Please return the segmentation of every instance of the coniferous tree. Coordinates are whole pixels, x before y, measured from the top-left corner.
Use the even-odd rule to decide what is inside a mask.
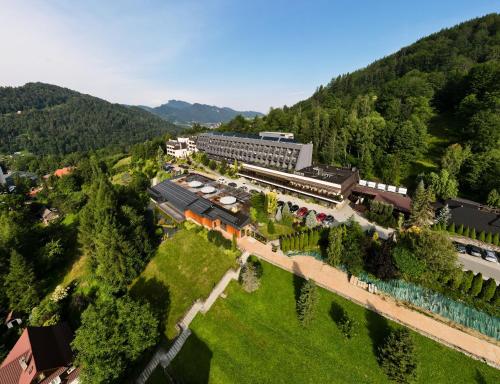
[[[498,246],[500,242],[500,235],[499,233],[495,233],[493,236],[492,240],[492,244]]]
[[[408,383],[416,377],[416,373],[417,363],[415,357],[415,347],[410,332],[407,328],[402,328],[391,331],[384,343],[380,348],[378,357],[380,364],[389,378],[398,383]]]
[[[463,236],[468,237],[470,236],[470,228],[467,226],[464,231],[463,234]]]
[[[34,273],[32,268],[18,252],[14,250],[11,253],[9,271],[5,278],[5,288],[6,294],[9,300],[10,308],[13,310],[28,313],[37,305],[39,298],[38,299],[37,287]]]
[[[479,235],[478,240],[482,242],[485,242],[485,238],[486,236],[484,231],[481,231]]]
[[[463,274],[462,279],[461,285],[460,287],[463,292],[466,293],[470,290],[472,282],[474,277],[474,273],[471,271],[467,271]]]
[[[455,223],[451,223],[448,229],[448,232],[452,234],[456,233],[455,232]]]
[[[495,291],[497,287],[495,279],[491,278],[489,278],[486,283],[483,284],[482,290],[480,296],[484,301],[490,301],[493,297],[495,293]]]
[[[486,235],[485,242],[486,242],[490,244],[492,243],[492,233],[490,232],[489,231]]]
[[[305,220],[305,225],[310,229],[311,229],[317,226],[318,222],[316,218],[316,214],[312,210],[308,212],[308,213]]]
[[[437,223],[445,227],[447,227],[449,222],[451,218],[451,212],[449,207],[447,203],[440,211],[437,217]]]
[[[308,280],[302,285],[299,298],[298,299],[296,307],[299,321],[303,327],[308,327],[314,319],[316,308],[319,296],[315,282],[311,280]]]
[[[424,182],[421,180],[418,185],[412,203],[411,208],[410,223],[415,226],[424,227],[429,226],[434,215],[433,210],[431,205],[430,190],[426,190],[425,187]]]
[[[460,224],[456,232],[458,236],[459,234],[460,236],[463,235],[464,231],[464,225],[462,224]]]
[[[252,262],[247,262],[242,268],[240,274],[240,282],[242,286],[245,291],[250,293],[255,291],[259,288],[260,284],[259,276],[255,267]]]
[[[473,229],[470,232],[470,238],[474,240],[476,240],[476,232],[475,228],[471,228]]]
[[[327,261],[329,265],[333,266],[337,266],[340,264],[343,250],[342,241],[343,231],[341,227],[332,227],[329,231],[328,238],[327,257]]]
[[[483,283],[483,278],[481,273],[477,273],[473,278],[469,294],[473,297],[476,297],[481,291]]]

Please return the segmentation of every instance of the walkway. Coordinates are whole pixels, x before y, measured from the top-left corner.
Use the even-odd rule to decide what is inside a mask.
[[[225,290],[232,280],[238,280],[241,268],[246,262],[251,253],[243,252],[238,261],[240,265],[237,270],[229,269],[214,288],[206,300],[197,300],[184,316],[178,324],[181,332],[167,352],[160,346],[135,382],[138,384],[145,384],[154,370],[160,365],[165,368],[170,364],[180,350],[191,333],[189,326],[198,313],[205,313],[210,309],[217,299]]]
[[[480,360],[484,361],[493,366],[500,369],[500,346],[494,344],[453,327],[428,316],[410,309],[385,296],[384,297],[372,294],[365,290],[349,283],[345,273],[311,257],[298,256],[294,257],[287,257],[281,251],[272,252],[270,245],[265,245],[250,237],[246,237],[239,240],[239,244],[241,248],[281,268],[293,273],[315,281],[318,285],[323,287],[382,315],[392,320],[402,324],[428,337]]]

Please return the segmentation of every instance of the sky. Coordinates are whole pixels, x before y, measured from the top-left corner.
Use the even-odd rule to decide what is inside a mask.
[[[0,86],[17,86],[36,81],[56,84],[118,103],[156,106],[172,99],[231,107],[240,110],[254,110],[266,113],[270,108],[293,104],[310,96],[319,85],[325,84],[338,75],[359,69],[382,57],[390,54],[424,36],[469,19],[500,10],[500,0],[422,0],[416,1],[394,0],[332,0],[328,1],[234,0],[175,1],[165,0],[81,0],[0,0]]]

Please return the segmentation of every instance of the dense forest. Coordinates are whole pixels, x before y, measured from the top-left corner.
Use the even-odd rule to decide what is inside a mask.
[[[110,103],[94,97],[56,86],[42,83],[29,83],[21,87],[0,87],[0,152],[9,153],[25,150],[37,154],[66,154],[71,152],[92,150],[106,146],[125,146],[144,141],[169,132],[176,132],[181,129],[137,107],[129,107]]]
[[[334,78],[328,85],[319,87],[311,97],[292,106],[271,110],[267,116],[248,121],[239,116],[223,126],[222,130],[253,132],[264,130],[281,130],[293,132],[299,141],[314,143],[314,159],[319,162],[348,166],[358,166],[364,178],[376,178],[388,183],[415,186],[419,175],[424,175],[427,179],[446,178],[458,183],[460,194],[486,200],[490,191],[500,189],[500,14],[491,14],[441,31],[422,39],[411,45],[360,70]]]

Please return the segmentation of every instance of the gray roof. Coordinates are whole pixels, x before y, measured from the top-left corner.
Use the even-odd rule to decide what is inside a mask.
[[[240,229],[250,223],[250,218],[246,215],[239,212],[235,213],[216,205],[210,201],[196,194],[169,180],[166,180],[161,183],[153,187],[149,188],[148,192],[156,201],[167,201],[177,209],[182,211],[189,210],[198,215],[209,218],[213,220],[218,219],[225,223]]]

